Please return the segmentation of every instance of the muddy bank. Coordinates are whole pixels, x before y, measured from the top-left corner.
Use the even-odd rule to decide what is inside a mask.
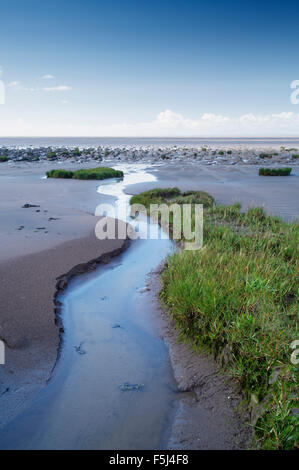
[[[178,333],[168,313],[161,305],[158,297],[161,289],[160,276],[164,265],[162,265],[149,276],[147,285],[150,290],[147,295],[152,299],[161,315],[162,321],[161,329],[162,335],[168,346],[171,363],[180,394],[179,406],[175,414],[168,441],[168,449],[197,450],[241,450],[251,448],[253,435],[252,430],[249,424],[250,418],[249,413],[244,404],[241,392],[233,381],[222,372],[220,366],[209,354],[194,352],[190,345],[180,341]]]

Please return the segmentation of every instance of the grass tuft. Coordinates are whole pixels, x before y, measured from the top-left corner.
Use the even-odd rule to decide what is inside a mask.
[[[267,216],[262,208],[251,208],[242,214],[240,203],[228,206],[214,204],[213,198],[205,193],[191,191],[182,193],[176,187],[149,191],[133,197],[131,202],[138,202],[148,206],[153,199],[157,203],[184,203],[189,197],[192,201],[204,199],[206,203],[204,214],[204,245],[202,250],[177,252],[168,258],[162,277],[161,297],[182,337],[198,348],[208,350],[219,359],[225,347],[230,353],[230,359],[224,366],[227,372],[241,387],[249,402],[252,396],[256,397],[263,410],[254,426],[257,446],[269,449],[292,449],[298,447],[298,419],[295,415],[297,394],[298,370],[290,361],[292,351],[289,346],[298,336],[299,224],[283,222],[280,218]],[[274,370],[277,378],[272,380]]]
[[[67,170],[61,169],[56,169],[45,172],[48,178],[62,178],[71,179],[92,180],[100,180],[110,178],[119,178],[123,177],[123,172],[119,170],[115,170],[111,168],[105,167],[100,167],[92,169],[82,169],[74,171]]]
[[[262,176],[289,176],[291,173],[292,169],[290,168],[284,167],[286,168],[259,168],[259,175]]]

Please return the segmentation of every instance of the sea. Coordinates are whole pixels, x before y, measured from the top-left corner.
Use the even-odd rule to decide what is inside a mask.
[[[192,137],[0,137],[0,147],[14,147],[18,148],[37,147],[78,147],[82,148],[87,147],[136,147],[134,148],[143,147],[188,147],[199,148],[204,146],[217,147],[223,146],[234,147],[255,147],[259,146],[268,147],[278,147],[282,146],[287,147],[299,146],[299,138],[287,138],[283,137],[271,138],[230,138]]]

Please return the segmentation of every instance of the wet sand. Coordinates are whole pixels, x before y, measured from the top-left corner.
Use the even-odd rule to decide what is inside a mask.
[[[0,428],[24,409],[45,384],[56,361],[59,342],[59,328],[55,325],[54,298],[57,278],[71,270],[74,266],[84,263],[125,247],[125,240],[107,240],[99,241],[94,234],[94,228],[98,218],[93,215],[96,206],[101,202],[107,202],[107,198],[95,192],[99,182],[89,181],[42,180],[46,166],[32,165],[14,169],[2,170],[0,178],[1,191],[0,206],[1,218],[0,241],[1,250],[0,255],[0,337],[6,344],[6,364],[0,367],[0,397],[1,401]],[[41,207],[22,208],[27,203]]]
[[[127,186],[127,192],[131,194],[136,194],[157,187],[171,187],[176,186],[183,190],[199,190],[206,191],[214,197],[217,203],[226,204],[232,204],[238,202],[242,203],[242,209],[253,206],[263,206],[268,214],[280,216],[286,220],[291,221],[295,220],[299,215],[298,205],[299,195],[299,172],[298,167],[293,166],[292,175],[288,177],[266,177],[258,176],[258,166],[226,166],[208,167],[204,165],[196,164],[176,164],[174,165],[165,165],[154,167],[149,171],[157,177],[157,181],[153,183],[149,183]]]

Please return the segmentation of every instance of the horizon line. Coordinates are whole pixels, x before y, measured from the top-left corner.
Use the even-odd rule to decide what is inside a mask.
[[[34,135],[16,135],[14,136],[0,136],[0,139],[21,138],[30,138],[34,139],[39,138],[78,138],[85,139],[107,138],[111,139],[115,138],[134,139],[172,139],[212,139],[235,140],[245,139],[252,140],[288,140],[290,139],[295,140],[299,140],[299,136],[283,136],[279,137],[265,136],[230,136],[226,137],[222,136],[187,136],[189,135],[181,136],[158,136],[160,135],[152,136],[124,136],[120,135],[110,136],[105,135],[101,136],[80,136],[66,135],[62,136],[54,135],[40,135],[42,136]]]

